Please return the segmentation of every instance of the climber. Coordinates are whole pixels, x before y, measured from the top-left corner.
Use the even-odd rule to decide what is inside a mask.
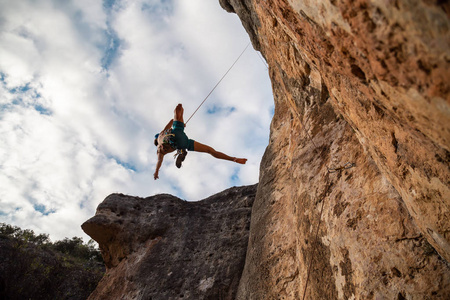
[[[246,163],[247,159],[241,158],[231,157],[223,153],[217,151],[211,147],[188,138],[184,132],[185,122],[184,124],[183,115],[184,109],[181,104],[178,104],[174,111],[174,117],[159,134],[156,135],[154,142],[157,147],[157,152],[158,160],[154,177],[155,180],[159,178],[158,174],[163,161],[164,155],[172,152],[178,150],[176,165],[179,169],[187,154],[186,150],[200,152],[209,153],[215,158],[227,160],[242,164]]]

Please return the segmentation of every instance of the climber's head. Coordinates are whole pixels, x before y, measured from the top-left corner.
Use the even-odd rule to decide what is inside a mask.
[[[155,146],[158,146],[158,140],[159,134],[156,134],[155,137],[154,142]]]

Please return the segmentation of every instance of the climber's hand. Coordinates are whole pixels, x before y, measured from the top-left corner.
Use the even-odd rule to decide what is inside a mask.
[[[159,179],[158,172],[155,172],[154,174],[154,178],[155,180]]]

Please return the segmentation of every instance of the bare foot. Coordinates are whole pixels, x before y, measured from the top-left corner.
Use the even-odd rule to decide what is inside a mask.
[[[235,157],[234,162],[241,164],[245,164],[247,161],[247,159],[243,158],[236,158]]]

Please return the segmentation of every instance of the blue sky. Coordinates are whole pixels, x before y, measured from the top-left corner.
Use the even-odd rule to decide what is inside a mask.
[[[0,0],[0,145],[0,221],[49,234],[53,240],[76,236],[86,238],[79,225],[95,214],[96,207],[107,195],[116,192],[145,197],[161,193],[169,193],[190,201],[200,200],[229,187],[257,183],[259,174],[259,164],[268,141],[270,121],[273,114],[273,100],[267,67],[253,48],[249,47],[238,62],[188,124],[185,131],[189,137],[230,155],[249,158],[244,166],[225,161],[219,161],[206,154],[190,152],[181,169],[176,169],[172,157],[166,156],[158,181],[152,180],[157,158],[153,138],[173,116],[173,109],[179,102],[184,104],[186,121],[250,41],[236,15],[224,12],[217,1],[204,0],[174,1],[138,0],[78,1],[38,0]]]

